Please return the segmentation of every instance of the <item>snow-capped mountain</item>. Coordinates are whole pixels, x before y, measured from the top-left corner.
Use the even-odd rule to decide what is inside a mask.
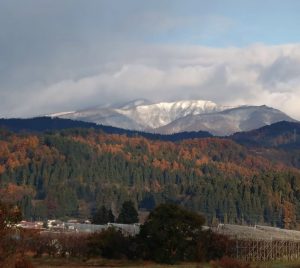
[[[218,105],[210,101],[199,100],[185,101],[151,103],[145,100],[136,100],[120,106],[113,105],[108,107],[96,107],[73,112],[59,113],[49,115],[52,117],[57,117],[83,121],[123,128],[137,130],[145,130],[150,131],[168,124],[177,119],[190,115],[194,115],[206,113],[210,113],[224,110],[228,107]]]
[[[155,129],[168,124],[177,119],[184,117],[188,115],[196,115],[206,113],[210,113],[226,109],[210,101],[196,100],[194,101],[189,101],[167,102],[163,102],[151,104],[136,105],[127,109],[123,107],[115,111],[134,120],[140,126],[144,129],[149,130]]]
[[[231,107],[219,105],[213,102],[204,100],[188,100],[173,102],[164,102],[152,103],[146,100],[135,100],[125,104],[114,105],[103,107],[97,107],[71,112],[51,114],[50,116],[78,120],[133,130],[146,131],[165,134],[175,133],[185,131],[196,131],[203,130],[208,131],[215,135],[228,135],[240,131],[244,131],[253,129],[280,121],[292,121],[294,120],[278,110],[264,106],[249,106]]]
[[[247,131],[255,129],[281,121],[296,121],[291,118],[279,110],[264,105],[262,106],[242,106],[210,114],[190,115],[176,120],[167,125],[157,129],[157,132],[165,134],[186,131],[195,131],[204,130],[209,132],[214,135],[224,136],[243,131]]]

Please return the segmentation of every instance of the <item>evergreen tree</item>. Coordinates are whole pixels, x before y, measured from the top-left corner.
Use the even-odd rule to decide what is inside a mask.
[[[110,222],[114,222],[114,220],[115,220],[112,212],[111,209],[106,209],[105,206],[101,206],[101,208],[97,210],[95,214],[93,215],[92,222],[94,224],[106,224]]]
[[[127,224],[136,223],[139,221],[138,218],[138,213],[132,201],[125,201],[122,206],[122,208],[117,220],[118,223],[123,223]]]

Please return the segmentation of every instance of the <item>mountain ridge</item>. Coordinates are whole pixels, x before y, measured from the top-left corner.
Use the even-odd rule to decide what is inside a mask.
[[[283,121],[295,121],[295,120],[278,110],[264,105],[260,106],[242,106],[225,110],[223,111],[210,114],[190,115],[184,118],[180,118],[167,125],[160,128],[157,132],[164,134],[179,132],[183,129],[187,131],[192,131],[202,130],[207,131],[216,136],[226,136],[237,132],[248,131],[278,122]]]
[[[122,105],[111,105],[103,107],[99,106],[80,110],[74,112],[56,113],[47,115],[51,117],[57,117],[83,121],[123,128],[132,130],[153,131],[157,128],[167,124],[177,119],[190,114],[209,113],[226,109],[229,107],[218,105],[210,101],[202,100],[195,100],[187,101],[185,100],[173,102],[162,102],[152,103],[146,100],[134,100],[134,101],[126,103]]]
[[[243,132],[235,133],[229,137],[237,143],[247,146],[254,147],[260,146],[269,147],[276,147],[287,148],[292,147],[296,148],[296,147],[300,148],[300,122],[294,122],[280,121],[282,122],[277,122],[271,125],[266,126],[253,130],[247,132]]]
[[[236,132],[250,130],[281,121],[296,121],[279,110],[264,105],[260,106],[252,106],[248,105],[240,106],[223,106],[207,100],[186,100],[171,102],[162,102],[152,103],[146,100],[136,100],[124,104],[104,106],[106,107],[97,106],[73,112],[57,113],[48,116],[77,120],[127,129],[162,134],[170,134],[182,132],[199,131],[207,131],[217,136],[230,135]]]
[[[104,132],[108,134],[114,134],[125,135],[129,137],[141,136],[152,140],[171,141],[179,141],[187,139],[196,138],[212,137],[212,134],[204,131],[192,132],[186,132],[176,133],[168,135],[164,135],[139,131],[136,131],[113,127],[111,126],[99,125],[92,123],[68,119],[59,118],[43,117],[35,117],[26,119],[16,118],[6,119],[0,118],[0,129],[2,128],[7,129],[14,132],[23,132],[28,133],[32,132],[43,133],[49,131],[55,131],[69,129],[93,129]]]

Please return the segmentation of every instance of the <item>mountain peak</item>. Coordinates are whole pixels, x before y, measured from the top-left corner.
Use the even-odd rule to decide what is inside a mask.
[[[152,130],[168,124],[177,119],[191,114],[194,115],[198,114],[215,112],[223,109],[222,107],[210,101],[200,100],[182,100],[184,101],[166,102],[161,102],[149,104],[138,105],[129,109],[119,109],[116,111],[123,115],[135,120],[139,126],[143,126],[144,130]]]

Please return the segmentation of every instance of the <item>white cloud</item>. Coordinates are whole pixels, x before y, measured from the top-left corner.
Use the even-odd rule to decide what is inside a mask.
[[[295,118],[300,119],[300,109],[298,109],[300,101],[300,45],[275,46],[255,45],[243,48],[211,48],[196,46],[148,46],[140,47],[134,51],[127,50],[127,57],[116,59],[112,62],[107,62],[105,67],[92,75],[77,79],[68,79],[48,85],[46,83],[27,91],[22,94],[23,103],[15,100],[13,94],[7,99],[7,106],[15,106],[10,115],[20,116],[25,115],[42,114],[86,107],[92,105],[126,101],[137,98],[147,98],[154,101],[198,98],[199,99],[207,99],[227,105],[247,104],[260,105],[265,104],[282,110]]]

